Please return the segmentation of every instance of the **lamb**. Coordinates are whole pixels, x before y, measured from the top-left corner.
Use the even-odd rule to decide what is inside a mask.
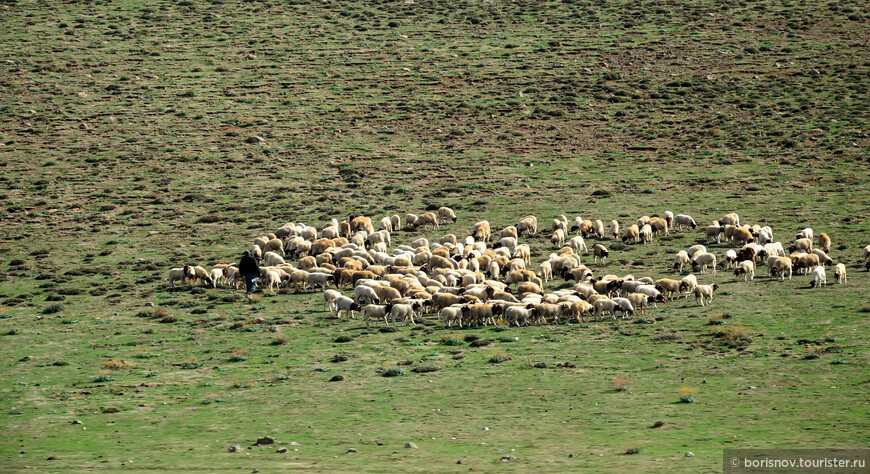
[[[842,263],[838,263],[835,267],[835,275],[838,284],[845,284],[847,280],[846,273],[846,266]]]
[[[663,279],[656,280],[654,284],[654,288],[658,291],[663,294],[668,298],[672,297],[674,293],[680,294],[680,287],[681,281],[672,279],[662,278]]]
[[[743,260],[738,263],[735,268],[734,275],[739,280],[739,275],[744,275],[744,281],[754,280],[754,272],[755,268],[754,261],[747,260]]]
[[[820,249],[827,254],[830,253],[831,245],[831,240],[829,236],[825,233],[820,233],[818,236],[818,244]]]
[[[314,290],[318,286],[324,291],[326,290],[332,278],[332,274],[322,273],[318,272],[308,273],[307,281],[304,288]]]
[[[336,317],[341,320],[341,313],[349,314],[351,318],[354,318],[354,311],[361,311],[361,306],[352,299],[348,297],[343,295],[339,295],[334,301],[336,313]]]
[[[652,303],[652,298],[644,294],[640,293],[630,293],[627,297],[633,306],[641,315],[645,314],[646,309],[648,309],[650,301]]]
[[[789,280],[790,280],[792,276],[792,262],[790,258],[786,257],[769,257],[768,263],[769,271],[769,276],[779,276],[783,281],[787,272]]]
[[[721,219],[717,223],[721,226],[731,225],[735,226],[739,226],[739,216],[735,213],[731,213],[726,215]]]
[[[681,250],[676,254],[673,265],[673,270],[680,274],[685,266],[691,263],[688,253],[684,250]]]
[[[562,309],[566,319],[566,322],[576,320],[578,323],[587,321],[584,315],[591,314],[594,309],[592,305],[586,301],[580,300],[569,302],[569,305]]]
[[[528,244],[519,244],[514,250],[513,257],[522,259],[526,264],[530,264],[531,250]]]
[[[281,278],[279,273],[273,270],[270,270],[263,268],[260,275],[261,280],[261,284],[264,288],[268,288],[272,292],[276,286],[280,288]]]
[[[673,229],[674,225],[674,219],[675,217],[672,211],[665,211],[664,214],[665,221],[666,221],[669,228]]]
[[[699,253],[706,253],[707,251],[706,247],[703,245],[697,244],[699,245],[694,245],[688,248],[686,251],[689,258],[692,259]]]
[[[619,224],[616,220],[612,220],[610,224],[610,232],[614,240],[618,239],[619,228]]]
[[[711,253],[704,252],[699,254],[695,256],[692,263],[693,271],[698,271],[703,274],[708,266],[712,266],[713,271],[712,272],[714,275],[716,272],[716,256]]]
[[[384,323],[387,324],[387,318],[386,305],[374,304],[369,304],[364,307],[363,312],[363,318],[368,328],[370,324],[369,321],[371,319],[379,320],[383,319]]]
[[[730,249],[725,253],[724,260],[726,265],[726,269],[729,269],[735,267],[737,263],[737,253],[734,249]]]
[[[818,286],[826,286],[826,274],[824,266],[818,264],[812,271],[811,276],[811,280],[810,285],[812,289]]]
[[[584,238],[580,235],[573,237],[568,241],[567,246],[572,249],[575,254],[578,254],[582,251],[580,250],[588,252],[589,250],[585,243]]]
[[[665,303],[667,301],[664,295],[657,289],[652,285],[646,284],[648,285],[642,285],[635,288],[634,292],[644,294],[652,298],[653,307],[657,308],[656,302],[660,302]]]
[[[652,228],[649,224],[645,224],[640,230],[639,232],[642,242],[642,243],[646,244],[650,242],[653,237],[653,233]]]
[[[491,235],[491,231],[489,222],[485,220],[475,223],[472,229],[472,236],[476,241],[487,242],[490,240]]]
[[[803,270],[802,273],[806,274],[816,267],[820,265],[820,261],[818,256],[814,254],[807,254],[797,257],[793,262],[794,270]]]
[[[814,249],[811,253],[818,257],[821,265],[828,266],[833,264],[833,260],[821,249]]]
[[[604,239],[605,237],[604,225],[602,221],[601,220],[597,220],[593,223],[595,235],[599,238]]]
[[[284,258],[280,255],[272,251],[264,253],[263,263],[267,266],[276,266],[286,264]]]
[[[621,307],[622,315],[622,319],[627,319],[627,316],[630,317],[634,315],[635,309],[632,303],[629,299],[620,297],[616,297],[611,300]]]
[[[323,295],[324,303],[324,307],[323,311],[332,311],[336,310],[335,301],[342,294],[336,290],[329,289],[324,291]]]
[[[679,214],[674,217],[673,226],[675,230],[683,231],[683,227],[687,227],[694,230],[697,226],[696,222],[691,216],[684,214]]]
[[[461,329],[462,325],[462,307],[452,306],[442,308],[439,313],[439,320],[443,327],[451,327],[454,322],[458,324]]]
[[[593,248],[594,259],[594,263],[598,263],[599,259],[602,264],[604,263],[609,254],[609,250],[605,246],[601,244],[595,244]]]
[[[409,303],[386,304],[385,310],[389,312],[393,326],[396,326],[396,322],[397,318],[401,317],[403,326],[409,318],[413,326],[415,326],[414,317],[418,309],[422,307],[421,303],[417,302]]]
[[[174,282],[179,280],[184,288],[187,278],[191,278],[193,276],[192,271],[190,265],[185,265],[181,268],[173,268],[169,270],[169,276],[168,278],[169,288],[174,288]]]
[[[558,247],[563,246],[565,238],[564,231],[560,228],[555,230],[550,240]]]
[[[793,244],[788,247],[790,252],[802,251],[807,253],[812,252],[812,240],[805,238],[801,238],[796,240],[795,240]]]
[[[453,223],[457,222],[457,217],[452,209],[448,207],[440,207],[438,210],[438,218],[439,224],[443,224],[449,221]]]
[[[358,285],[354,287],[354,299],[357,303],[361,303],[363,299],[364,299],[371,303],[379,303],[380,299],[377,294],[374,288],[366,285]],[[326,290],[329,291],[335,291],[333,290]]]
[[[529,215],[520,220],[516,227],[518,231],[519,235],[533,235],[537,233],[537,219],[535,216]]]
[[[595,313],[596,321],[600,320],[600,315],[605,312],[610,314],[613,320],[617,319],[615,312],[618,310],[622,310],[621,306],[612,300],[607,298],[595,300],[593,306]]]
[[[566,235],[568,231],[567,218],[563,219],[566,216],[560,216],[552,220],[551,228],[554,233],[557,229],[561,229]]]
[[[694,291],[696,302],[698,304],[701,306],[705,306],[709,305],[712,301],[713,297],[713,293],[719,286],[715,283],[711,285],[698,285]]]
[[[705,228],[706,236],[706,241],[711,239],[715,239],[717,244],[721,244],[721,237],[724,232],[725,228],[717,224],[715,225],[708,226]]]
[[[731,237],[731,241],[734,246],[743,246],[749,243],[754,242],[754,237],[749,229],[744,227],[734,227]]]
[[[224,280],[225,278],[224,268],[213,268],[210,273],[209,276],[213,288],[217,288],[218,283]]]
[[[553,271],[551,263],[548,259],[539,265],[538,274],[542,280],[543,279],[546,282],[553,280]]]
[[[814,234],[813,229],[808,227],[804,229],[797,234],[796,239],[801,239],[805,238],[810,240],[811,241],[813,240]]]
[[[639,228],[636,224],[632,224],[632,225],[625,229],[622,238],[622,242],[627,242],[631,239],[636,244],[640,239],[640,232]]]
[[[683,278],[680,285],[680,291],[684,293],[684,298],[688,298],[689,294],[693,293],[698,283],[696,278],[694,274],[690,274]]]

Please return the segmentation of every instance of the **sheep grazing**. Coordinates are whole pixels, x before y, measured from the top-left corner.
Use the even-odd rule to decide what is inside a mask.
[[[717,221],[718,225],[722,226],[731,225],[735,226],[739,226],[739,218],[738,214],[734,213],[726,214],[721,220]]]
[[[820,233],[818,236],[818,244],[820,249],[827,254],[830,253],[831,245],[831,240],[829,236],[825,233]]]
[[[697,227],[695,220],[691,216],[684,214],[679,214],[675,216],[674,215],[673,226],[675,230],[683,231],[685,226],[693,230]]]
[[[754,270],[755,268],[754,261],[747,260],[743,260],[738,263],[735,268],[734,274],[739,281],[739,276],[742,275],[744,276],[744,281],[754,280]]]
[[[675,217],[672,211],[665,211],[664,214],[665,221],[666,221],[669,228],[673,229],[674,227],[674,221]]]
[[[712,301],[713,297],[713,292],[720,287],[715,283],[711,285],[697,285],[694,291],[694,294],[696,299],[696,303],[701,306],[705,306],[709,305]]]
[[[405,225],[413,228],[415,223],[418,218],[419,217],[415,214],[409,213],[405,215]]]
[[[694,274],[690,274],[685,277],[681,280],[680,287],[680,292],[684,292],[684,298],[688,298],[689,294],[693,293],[695,288],[697,285],[697,279]]]
[[[653,235],[660,235],[664,234],[665,236],[669,235],[669,229],[668,224],[666,220],[658,217],[654,217],[650,219],[648,225],[651,227]]]
[[[818,256],[814,254],[804,254],[806,255],[801,255],[793,259],[794,270],[801,271],[805,274],[810,272],[817,266],[821,264],[820,260]]]
[[[593,222],[590,220],[583,220],[580,225],[580,235],[587,238],[591,236],[595,233],[595,228]]]
[[[705,228],[706,236],[705,242],[711,239],[715,239],[717,244],[721,244],[721,237],[724,232],[725,228],[717,224],[715,225],[708,226]]]
[[[558,229],[564,230],[562,231],[567,234],[568,230],[567,218],[563,215],[553,219],[551,229],[554,233]]]
[[[212,281],[209,272],[201,266],[197,265],[195,266],[189,266],[189,278],[191,285],[192,285],[198,282],[202,285],[212,285]]]
[[[810,240],[811,242],[814,238],[814,233],[813,229],[808,227],[800,231],[796,236],[796,240],[799,239],[803,239],[805,238]]]
[[[408,224],[415,229],[422,226],[424,231],[426,230],[428,226],[432,226],[435,229],[439,229],[438,218],[435,213],[431,212],[427,212],[422,214],[415,220],[413,224]]]
[[[584,237],[578,235],[573,237],[569,240],[567,245],[572,249],[575,254],[579,254],[582,250],[588,252],[589,250],[585,243]]]
[[[734,249],[730,249],[725,252],[724,261],[726,265],[726,269],[734,268],[737,263],[737,253]]]
[[[640,239],[640,232],[639,228],[636,224],[632,224],[632,225],[625,229],[622,238],[622,242],[627,242],[631,239],[636,244]]]
[[[618,239],[619,228],[619,224],[616,220],[612,220],[610,224],[610,233],[612,237],[614,240]]]
[[[538,223],[536,217],[532,215],[528,215],[520,220],[516,227],[520,236],[525,235],[533,235],[537,233],[537,227]]]
[[[622,307],[612,300],[607,298],[599,299],[593,302],[594,313],[596,318],[596,321],[600,320],[600,315],[606,312],[610,314],[613,320],[617,319],[615,312],[618,310],[622,310]]]
[[[635,309],[631,301],[627,298],[615,297],[611,299],[615,303],[620,307],[622,314],[622,319],[629,319],[626,317],[631,317],[635,314]]]
[[[355,318],[354,311],[360,311],[361,309],[360,305],[347,296],[339,295],[334,301],[336,316],[340,321],[342,313],[348,314],[352,319]]]
[[[452,209],[448,207],[440,207],[438,210],[438,220],[440,224],[444,224],[450,222],[454,223],[457,221],[457,217]]]
[[[603,264],[606,260],[609,254],[609,250],[605,246],[601,244],[595,244],[593,248],[594,262],[597,263],[600,261]]]
[[[605,238],[605,234],[604,225],[602,221],[600,220],[596,220],[593,224],[594,232],[597,237],[602,239]]]
[[[645,244],[649,243],[653,237],[653,233],[652,228],[649,224],[645,224],[639,231],[642,242]]]
[[[696,255],[693,259],[692,266],[693,270],[703,274],[708,266],[712,266],[712,273],[715,274],[716,272],[716,256],[711,253],[704,252]]]
[[[756,241],[750,229],[743,227],[732,227],[733,230],[729,239],[735,247],[738,246],[743,246],[750,243]],[[728,238],[728,234],[726,232],[726,238]]]
[[[168,278],[169,288],[174,288],[174,282],[179,280],[184,288],[187,278],[192,278],[193,274],[190,265],[185,265],[181,268],[173,268],[169,270],[169,276]]]
[[[552,266],[550,260],[544,262],[539,265],[538,274],[542,280],[543,279],[545,283],[546,282],[553,280],[553,271]]]
[[[847,280],[846,271],[846,266],[842,263],[838,263],[835,267],[835,275],[838,284],[845,284]]]
[[[672,267],[675,272],[681,273],[684,267],[692,262],[691,261],[686,250],[680,250],[676,255],[674,259],[673,267]]]
[[[789,252],[795,252],[799,251],[808,253],[813,251],[812,244],[812,240],[805,238],[799,238],[794,241],[792,245],[789,246]]]
[[[336,290],[329,289],[323,292],[324,306],[322,311],[335,311],[336,309],[335,300],[342,294]]]
[[[485,242],[489,242],[491,235],[491,231],[489,222],[485,220],[475,223],[472,229],[472,236],[476,241]]]
[[[439,320],[443,327],[451,327],[453,323],[457,323],[460,328],[462,327],[462,307],[451,306],[442,308],[439,312]]]
[[[824,266],[819,265],[813,268],[811,275],[811,280],[810,285],[812,289],[818,286],[826,286],[826,274]]]
[[[555,246],[560,247],[564,245],[565,235],[564,230],[558,227],[553,234],[550,240],[552,241]]]
[[[636,225],[640,228],[649,223],[651,217],[647,216],[642,216],[636,221]]]
[[[793,268],[791,259],[787,257],[769,257],[768,262],[769,276],[779,276],[780,280],[784,280],[787,273],[789,280],[791,280]]]
[[[863,255],[865,263],[865,271],[870,271],[870,244],[863,249]]]

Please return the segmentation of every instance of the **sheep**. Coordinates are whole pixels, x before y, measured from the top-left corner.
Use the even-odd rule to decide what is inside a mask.
[[[615,313],[617,309],[622,310],[622,307],[612,300],[607,298],[597,299],[599,300],[594,301],[593,305],[596,321],[600,320],[601,314],[606,312],[610,314],[613,320],[617,320],[617,318]]]
[[[812,254],[806,254],[793,259],[794,270],[803,270],[802,273],[806,274],[816,267],[820,265],[820,260],[818,255]]]
[[[262,268],[260,273],[261,283],[262,287],[267,288],[272,292],[276,286],[280,288],[281,278],[279,273],[273,270]]]
[[[538,274],[543,281],[546,282],[553,280],[553,271],[551,262],[548,260],[540,264],[538,270]]]
[[[472,229],[472,236],[476,241],[487,242],[490,240],[491,235],[491,231],[489,222],[485,220],[475,223]]]
[[[697,304],[701,306],[705,306],[709,305],[712,301],[713,297],[713,292],[720,287],[715,283],[711,285],[697,285],[694,291],[695,298]]]
[[[726,267],[724,268],[729,269],[735,267],[737,263],[737,253],[734,249],[730,249],[725,253],[724,260]]]
[[[842,263],[838,263],[835,267],[835,275],[838,284],[844,284],[847,282],[846,269],[845,265]]]
[[[405,215],[405,225],[413,228],[415,223],[418,218],[419,217],[415,214],[409,213]]]
[[[656,302],[660,302],[664,303],[668,301],[666,298],[655,286],[647,284],[636,287],[633,292],[644,294],[652,298],[653,307],[657,308]]]
[[[669,228],[667,222],[663,219],[658,217],[654,217],[650,219],[648,225],[651,227],[653,235],[659,235],[663,234],[667,236],[669,233]]]
[[[824,266],[818,265],[812,270],[811,277],[810,287],[814,288],[818,286],[826,286],[826,274]]]
[[[712,272],[714,275],[716,272],[716,256],[711,253],[704,252],[696,255],[693,259],[692,266],[694,271],[698,271],[703,274],[708,266],[712,266],[713,271]]]
[[[786,257],[769,257],[768,261],[769,275],[767,276],[779,276],[783,281],[787,272],[789,280],[791,280],[792,274],[792,262],[790,258]]]
[[[767,243],[762,246],[769,257],[774,256],[780,257],[784,257],[785,253],[781,243],[779,242],[774,242],[770,243]]]
[[[181,281],[182,287],[184,287],[187,279],[193,276],[192,271],[190,265],[185,265],[181,268],[173,268],[169,270],[169,276],[168,278],[169,288],[174,288],[174,281]]]
[[[261,247],[264,255],[270,251],[275,252],[280,252],[281,256],[285,255],[284,244],[282,240],[275,238],[266,242]]]
[[[576,282],[586,281],[591,278],[593,274],[591,270],[586,266],[580,265],[581,266],[574,267],[570,269],[563,269],[561,276],[566,280],[570,279]]]
[[[619,228],[619,224],[616,220],[612,220],[610,224],[610,233],[612,237],[614,240],[618,239]]]
[[[530,264],[531,256],[531,249],[528,244],[519,244],[514,250],[513,257],[522,259],[526,264]]]
[[[550,240],[552,241],[555,246],[560,247],[564,245],[565,236],[563,230],[559,227],[553,234]]]
[[[437,217],[440,225],[450,221],[454,224],[457,220],[457,217],[452,209],[448,207],[440,207],[438,210],[438,215]]]
[[[653,298],[641,293],[631,293],[627,295],[627,299],[631,302],[632,306],[637,310],[639,314],[644,315],[646,310]]]
[[[324,312],[329,311],[334,311],[336,308],[335,304],[335,300],[342,294],[336,290],[329,289],[324,291],[323,295],[324,303]]]
[[[341,321],[341,313],[349,314],[350,318],[354,319],[354,311],[361,311],[361,306],[352,299],[348,297],[343,295],[339,295],[334,301],[336,316]]]
[[[639,228],[636,224],[632,224],[632,225],[625,229],[622,238],[622,242],[627,242],[631,239],[636,244],[640,239],[640,232]]]
[[[439,292],[432,295],[432,302],[434,307],[436,311],[450,306],[467,303],[467,299],[462,296],[455,295],[450,293],[443,292]]]
[[[454,322],[458,324],[461,329],[462,325],[462,307],[452,306],[442,308],[439,313],[439,320],[443,327],[451,327]]]
[[[731,213],[726,215],[721,219],[717,221],[718,225],[722,226],[731,225],[735,226],[739,226],[739,216],[735,213]]]
[[[818,236],[818,244],[820,249],[827,254],[830,253],[831,245],[831,240],[829,236],[825,233],[820,233]]]
[[[743,246],[747,244],[755,241],[754,237],[749,229],[744,227],[734,227],[729,240],[731,241],[733,246]],[[726,232],[726,239],[728,235]]]
[[[525,235],[533,235],[537,233],[537,217],[530,215],[521,219],[516,226],[518,232],[520,236]]]
[[[680,291],[684,293],[684,298],[688,298],[689,294],[693,293],[695,288],[698,284],[697,279],[694,274],[690,274],[685,277],[681,280],[680,287]]]
[[[563,219],[566,216],[560,216],[553,219],[552,222],[551,229],[554,233],[558,229],[560,229],[567,234],[568,230],[567,218]]]
[[[395,214],[394,215],[390,217],[390,219],[392,231],[397,231],[401,230],[401,220],[399,215]]]
[[[351,233],[355,233],[361,230],[364,230],[368,233],[373,233],[374,229],[369,217],[361,216],[349,216],[350,228]]]
[[[580,235],[573,237],[568,241],[567,246],[571,248],[575,254],[578,254],[582,251],[580,250],[588,252],[589,250],[585,243],[584,238]]]
[[[653,237],[653,233],[652,228],[649,224],[645,224],[640,230],[639,233],[643,244],[647,244],[651,241]]]
[[[192,285],[197,282],[204,285],[212,285],[212,281],[209,272],[205,270],[202,266],[197,265],[193,266],[189,266],[189,272],[188,277]]]
[[[600,260],[603,265],[605,261],[609,254],[609,250],[605,246],[601,244],[595,244],[593,248],[594,259],[594,263],[596,263]]]
[[[757,253],[756,247],[753,245],[747,245],[736,252],[736,262],[741,262],[745,260],[753,261],[753,265],[754,264]]]
[[[755,268],[754,261],[746,260],[741,260],[735,267],[734,275],[739,280],[739,275],[744,275],[744,281],[754,280],[754,272]]]
[[[477,325],[482,322],[485,327],[488,320],[494,324],[495,324],[495,316],[503,313],[503,307],[498,304],[474,304],[472,305],[464,305],[461,309],[463,314],[462,318],[470,323]]]
[[[642,228],[643,226],[648,224],[650,220],[650,216],[643,216],[639,218],[638,218],[636,222],[636,224],[638,228]]]
[[[616,297],[611,300],[621,307],[622,315],[622,319],[627,319],[626,315],[631,318],[634,315],[635,309],[630,299],[620,297]]]
[[[305,284],[304,289],[310,289],[313,291],[318,285],[324,292],[327,288],[331,279],[332,279],[332,274],[322,273],[318,272],[308,273],[307,280]]]
[[[672,297],[674,293],[680,294],[680,287],[681,281],[672,279],[662,278],[654,282],[654,288],[668,298]]]
[[[370,325],[369,320],[372,319],[379,320],[383,320],[386,325],[388,323],[387,318],[386,305],[374,304],[367,304],[363,309],[363,318],[368,328]]]
[[[224,280],[225,275],[224,271],[226,270],[223,268],[213,268],[209,274],[209,278],[213,288],[217,288],[218,283]]]
[[[688,253],[684,250],[680,250],[675,256],[672,270],[680,274],[685,266],[691,263]]]
[[[602,221],[600,220],[596,220],[593,225],[595,235],[599,238],[604,239],[605,237],[604,225]]]
[[[813,241],[814,235],[813,229],[808,227],[802,230],[797,234],[796,239],[801,239],[805,238],[811,240],[809,241]]]
[[[721,237],[724,232],[725,228],[717,224],[705,227],[705,231],[706,235],[705,242],[711,239],[715,239],[717,244],[721,244]]]
[[[354,295],[353,299],[358,303],[361,303],[363,299],[364,299],[371,303],[380,303],[380,299],[377,294],[374,288],[366,285],[358,285],[354,287]],[[326,290],[329,291],[334,291],[332,290]]]
[[[812,244],[812,240],[805,238],[802,238],[795,240],[793,244],[789,246],[789,251],[792,252],[801,251],[809,253],[813,251]]]
[[[263,261],[264,265],[269,266],[276,266],[286,264],[284,258],[280,255],[272,251],[270,251],[265,253],[263,257]]]
[[[833,264],[833,260],[821,249],[814,249],[811,253],[818,257],[821,265],[828,266]]]
[[[684,214],[679,214],[674,217],[673,224],[673,228],[676,230],[683,231],[684,226],[689,228],[693,230],[697,227],[695,220],[691,216]]]
[[[543,296],[544,294],[543,289],[542,291],[541,286],[533,282],[529,281],[521,284],[517,286],[517,292],[521,298],[529,294],[538,294]]]
[[[396,321],[398,317],[402,317],[402,325],[404,325],[409,318],[413,326],[417,326],[414,320],[414,315],[422,306],[420,302],[415,302],[411,303],[386,304],[385,310],[389,312],[392,321],[392,325],[396,327]]]
[[[867,245],[863,250],[863,255],[865,263],[865,271],[870,271],[870,245]]]
[[[690,259],[693,259],[696,254],[701,253],[706,253],[707,251],[706,247],[703,245],[698,244],[690,247],[686,250],[687,254]]]

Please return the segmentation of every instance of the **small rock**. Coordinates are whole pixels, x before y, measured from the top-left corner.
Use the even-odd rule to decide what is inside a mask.
[[[300,444],[300,443],[293,441],[294,442],[290,442],[289,445],[294,446],[299,446]]]
[[[251,136],[245,141],[250,144],[260,144],[265,142],[265,139],[259,136]]]
[[[691,452],[686,452],[685,455],[685,457],[694,457],[694,454]]]
[[[152,302],[148,302],[144,305],[147,307],[152,307],[155,305]]]
[[[758,387],[752,386],[751,385],[747,387],[749,388],[747,389],[752,390],[754,390]]]
[[[74,420],[70,423],[74,425],[79,425],[84,424],[79,420]]]
[[[414,448],[414,449],[418,448],[418,446],[412,442],[408,442],[407,444],[406,442],[405,448]]]
[[[347,454],[354,453],[358,453],[360,452],[356,449],[354,448],[350,448],[347,450]]]
[[[274,444],[275,442],[274,438],[267,436],[262,437],[258,438],[256,444],[259,445],[265,445]]]
[[[456,464],[462,464],[462,461],[460,460],[458,460],[457,459]]]
[[[228,452],[240,452],[244,449],[239,445],[232,445],[228,448]]]
[[[514,456],[510,455],[506,456],[502,456],[500,460],[503,462],[508,462],[516,459]]]
[[[277,450],[277,453],[285,453],[289,450],[285,447],[282,447]]]
[[[266,322],[264,318],[260,317],[258,317],[254,319],[254,322],[258,324],[262,324]]]
[[[571,453],[567,456],[570,458],[574,458],[575,456],[575,454]]]

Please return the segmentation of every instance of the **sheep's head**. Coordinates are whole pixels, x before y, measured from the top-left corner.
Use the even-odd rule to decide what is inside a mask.
[[[714,291],[718,289],[719,287],[720,286],[716,283],[715,282],[712,286],[712,287]]]

